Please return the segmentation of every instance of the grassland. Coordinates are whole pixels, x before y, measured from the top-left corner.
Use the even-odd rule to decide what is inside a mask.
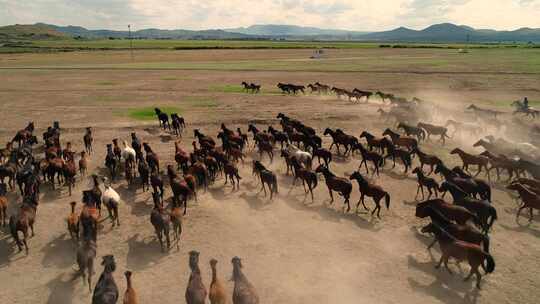
[[[507,49],[495,48],[475,49],[466,54],[460,53],[453,49],[404,49],[382,48],[365,48],[363,49],[349,49],[329,50],[324,58],[317,60],[309,59],[312,50],[211,50],[211,56],[202,55],[201,50],[141,50],[135,51],[133,59],[129,51],[115,51],[60,53],[49,54],[5,55],[0,62],[0,68],[85,69],[121,69],[144,70],[207,70],[230,71],[296,71],[319,72],[406,72],[433,73],[525,73],[540,74],[540,49],[511,48]]]

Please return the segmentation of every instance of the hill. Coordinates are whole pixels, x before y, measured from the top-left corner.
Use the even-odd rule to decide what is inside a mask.
[[[457,25],[449,23],[434,24],[422,30],[417,30],[401,27],[389,31],[375,32],[367,32],[327,29],[289,25],[255,25],[243,28],[228,29],[190,30],[177,29],[173,30],[155,29],[144,29],[131,32],[131,36],[136,39],[167,39],[190,40],[255,40],[259,39],[274,40],[344,41],[370,41],[393,42],[432,42],[437,43],[450,42],[478,42],[482,43],[491,42],[540,42],[540,29],[528,28],[523,28],[511,31],[498,31],[490,29],[475,29],[469,26]],[[38,23],[33,25],[15,25],[0,27],[0,39],[58,39],[72,37],[90,39],[125,38],[129,37],[129,32],[103,29],[93,30],[78,26],[61,26]]]
[[[253,25],[248,27],[244,27],[229,29],[225,29],[226,32],[240,33],[248,35],[261,36],[280,36],[284,37],[299,36],[342,36],[367,34],[367,32],[350,31],[335,29],[324,29],[313,27],[307,27],[291,25],[280,25],[270,24],[268,25]]]
[[[27,25],[23,25],[15,24],[17,25],[12,25],[0,27],[0,39],[58,39],[67,37],[64,33],[60,32],[49,26],[41,24]]]

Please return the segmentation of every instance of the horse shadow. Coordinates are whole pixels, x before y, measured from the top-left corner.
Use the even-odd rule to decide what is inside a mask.
[[[168,143],[173,140],[173,136],[169,134],[161,134],[163,135],[159,135],[160,141],[163,143]]]
[[[460,302],[473,304],[476,303],[480,292],[473,286],[471,286],[471,282],[463,282],[462,279],[455,275],[451,275],[441,266],[440,270],[434,268],[435,263],[431,261],[425,263],[417,261],[413,256],[409,255],[408,258],[408,264],[409,268],[413,268],[428,274],[435,274],[435,279],[431,284],[425,285],[419,282],[413,277],[408,277],[408,283],[413,290],[426,294],[435,298],[444,303],[452,304]],[[471,281],[475,281],[473,278]]]
[[[68,267],[73,264],[74,260],[73,257],[73,253],[76,249],[75,243],[70,237],[66,237],[67,235],[65,232],[48,243],[40,250],[44,255],[41,262],[42,266],[46,268],[52,266],[62,268]]]
[[[61,274],[47,283],[46,285],[50,292],[49,296],[46,302],[48,304],[69,304],[74,303],[75,287],[77,282],[76,280],[78,276],[74,273],[71,277],[65,274]]]
[[[5,267],[9,267],[11,263],[13,260],[9,257],[12,257],[15,253],[16,255],[16,249],[17,251],[16,246],[12,240],[11,235],[10,237],[7,233],[1,240],[0,238],[0,269]]]
[[[271,202],[269,199],[269,194],[267,194],[267,196],[266,200],[263,200],[263,197],[258,194],[254,195],[249,195],[245,193],[239,194],[239,198],[243,199],[249,206],[251,208],[255,210],[264,210],[264,208],[268,206]]]
[[[61,198],[61,189],[58,187],[56,185],[54,190],[51,188],[49,183],[47,183],[45,187],[49,187],[44,191],[42,189],[40,193],[44,194],[40,197],[40,202],[49,203],[54,202],[59,199]],[[74,195],[71,196],[76,197],[76,193],[74,190]]]
[[[130,206],[130,210],[132,215],[134,215],[138,217],[143,216],[149,216],[150,213],[153,206],[153,202],[151,197],[148,197],[144,200],[137,201],[133,201],[133,203],[129,204]]]
[[[416,181],[416,178],[415,178],[411,176],[407,173],[403,173],[400,169],[400,172],[399,173],[394,171],[391,169],[385,169],[381,168],[381,172],[394,179],[401,180],[411,180]],[[398,168],[397,165],[396,168]]]
[[[127,240],[128,247],[128,251],[126,259],[127,268],[137,271],[141,271],[153,266],[161,259],[166,256],[167,252],[163,253],[157,237],[153,234],[145,239],[141,237],[138,232]],[[173,248],[174,240],[173,233],[170,234],[171,242],[171,249]]]
[[[324,220],[337,223],[343,220],[347,220],[352,222],[360,228],[376,232],[383,228],[376,226],[377,222],[379,221],[376,216],[371,216],[369,212],[350,212],[346,213],[331,207],[335,205],[327,205],[325,202],[321,205],[315,205],[311,201],[309,193],[302,201],[295,197],[290,196],[284,201],[292,208],[298,210],[315,212]],[[369,220],[358,215],[363,213],[364,214],[368,214]],[[306,201],[310,201],[307,204]]]
[[[144,128],[143,130],[149,134],[154,136],[160,134],[162,129],[162,128],[155,126],[157,127]]]
[[[501,227],[507,230],[522,233],[528,233],[537,238],[540,238],[540,230],[535,229],[530,227],[531,223],[530,223],[526,220],[528,224],[524,225],[523,225],[518,222],[517,223],[518,227],[512,227],[504,224],[500,224]]]
[[[122,201],[127,202],[131,202],[135,200],[136,196],[136,191],[137,189],[132,185],[123,184],[121,185],[115,189],[121,197]]]

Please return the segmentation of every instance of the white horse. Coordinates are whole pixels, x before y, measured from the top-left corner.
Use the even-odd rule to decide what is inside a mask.
[[[287,146],[287,150],[289,153],[291,157],[295,157],[295,158],[306,166],[306,168],[311,169],[312,165],[312,159],[313,159],[312,155],[308,152],[303,151],[297,147],[292,144],[288,144]]]
[[[135,162],[136,156],[136,152],[133,148],[129,146],[125,140],[124,139],[123,144],[124,147],[121,153],[121,157],[126,161],[126,165],[128,164],[131,166],[133,166]]]
[[[121,200],[120,196],[110,185],[106,185],[105,182],[108,180],[105,178],[103,178],[104,184],[105,190],[102,195],[102,203],[106,206],[113,225],[115,227],[115,221],[118,226],[120,225],[119,216],[119,204]]]

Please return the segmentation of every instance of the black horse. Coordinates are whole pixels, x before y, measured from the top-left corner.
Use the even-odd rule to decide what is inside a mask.
[[[167,113],[163,112],[158,108],[155,108],[155,113],[157,116],[160,126],[161,127],[164,129],[169,128],[167,129],[171,130],[171,126],[169,122],[169,117]]]

